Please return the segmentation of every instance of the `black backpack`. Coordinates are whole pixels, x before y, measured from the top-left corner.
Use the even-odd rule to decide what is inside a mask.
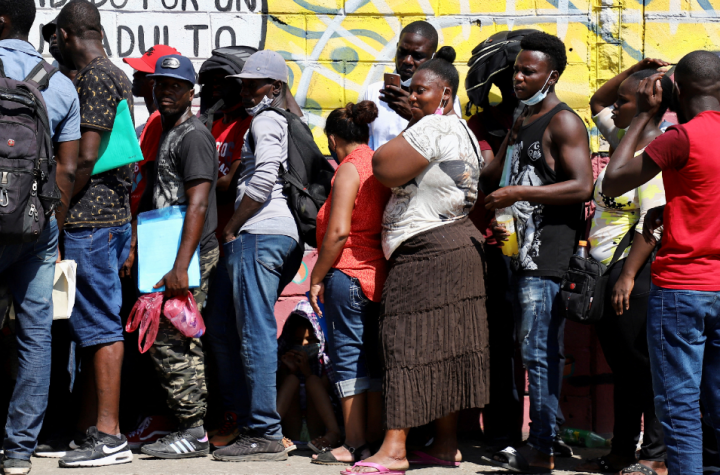
[[[54,210],[60,202],[60,194],[55,179],[56,170],[47,109],[41,92],[48,87],[50,79],[58,70],[43,60],[36,65],[23,81],[7,78],[0,60],[0,245],[37,241]]]
[[[288,123],[288,171],[281,165],[278,176],[284,180],[284,193],[287,198],[288,206],[296,222],[300,237],[305,243],[313,247],[317,247],[316,232],[317,215],[320,209],[327,199],[331,190],[331,182],[335,171],[316,145],[312,133],[309,128],[299,117],[292,113],[275,107],[269,107],[260,112],[273,111],[285,117]],[[252,140],[252,134],[248,134],[248,140]],[[250,146],[254,151],[254,143],[250,142]]]

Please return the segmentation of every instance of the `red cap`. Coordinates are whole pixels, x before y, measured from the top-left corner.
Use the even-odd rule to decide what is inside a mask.
[[[123,61],[131,66],[135,70],[148,73],[154,73],[157,60],[161,57],[169,55],[182,55],[174,48],[166,45],[160,44],[150,48],[139,58],[124,58]]]

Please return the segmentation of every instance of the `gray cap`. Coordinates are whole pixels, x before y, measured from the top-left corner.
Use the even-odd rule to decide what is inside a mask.
[[[227,76],[244,79],[258,79],[267,78],[281,81],[287,84],[288,80],[288,68],[282,56],[276,52],[268,50],[261,50],[251,55],[246,61],[240,74]]]

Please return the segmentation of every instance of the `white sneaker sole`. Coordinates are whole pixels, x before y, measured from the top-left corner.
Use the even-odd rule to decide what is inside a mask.
[[[4,470],[4,474],[7,475],[24,475],[30,473],[31,469],[32,468],[5,468]]]
[[[129,463],[133,460],[133,454],[129,449],[100,459],[66,462],[62,460],[59,461],[59,466],[64,468],[73,467],[86,467],[105,466],[118,464]]]
[[[62,451],[52,452],[46,451],[48,452],[35,452],[33,455],[37,457],[48,458],[59,458],[63,457],[68,454],[68,451]]]

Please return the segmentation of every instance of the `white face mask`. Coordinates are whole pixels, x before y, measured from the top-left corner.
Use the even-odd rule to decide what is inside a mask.
[[[521,100],[519,101],[528,106],[532,106],[537,104],[543,101],[546,97],[549,91],[550,87],[545,90],[545,86],[546,87],[552,74],[555,70],[551,71],[551,72],[542,88],[534,95],[530,98],[526,100]]]
[[[274,100],[266,96],[257,104],[257,105],[251,108],[245,108],[246,112],[251,116],[255,116],[256,115],[263,110],[271,106]]]

